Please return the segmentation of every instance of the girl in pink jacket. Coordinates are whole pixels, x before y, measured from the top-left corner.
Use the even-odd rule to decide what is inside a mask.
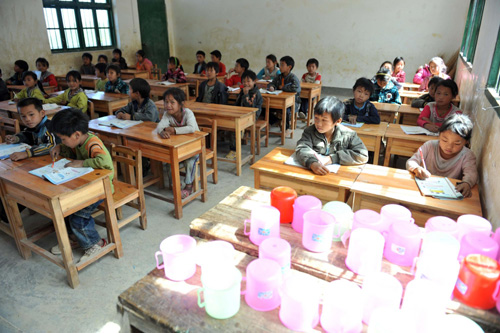
[[[428,83],[431,78],[435,76],[438,76],[444,79],[449,79],[450,77],[446,74],[447,68],[442,58],[438,57],[433,57],[429,62],[429,66],[427,64],[418,70],[413,79],[413,83],[421,85],[418,91],[426,91],[428,88]]]

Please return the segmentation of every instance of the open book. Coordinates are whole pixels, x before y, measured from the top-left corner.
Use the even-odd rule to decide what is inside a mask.
[[[427,196],[431,196],[435,198],[442,199],[452,199],[459,200],[463,199],[463,195],[455,189],[455,187],[449,179],[444,177],[431,177],[424,180],[415,178],[416,183],[419,188],[422,195]]]
[[[44,178],[48,180],[53,184],[58,185],[72,180],[89,173],[95,169],[88,167],[81,168],[67,167],[63,167],[68,163],[72,161],[66,159],[62,159],[54,163],[54,167],[50,164],[44,167],[29,171],[32,174],[41,178]]]
[[[114,118],[116,119],[106,120],[101,120],[97,123],[102,126],[107,126],[111,127],[113,126],[122,129],[128,128],[136,125],[140,123],[142,123],[142,121],[132,120],[128,120],[120,119]]]
[[[348,122],[342,122],[342,125],[351,127],[358,128],[362,127],[365,124],[362,122],[357,122],[356,124],[352,124]]]
[[[12,153],[19,152],[23,152],[32,147],[24,143],[19,143],[21,144],[0,144],[0,160],[3,160],[9,158],[9,157]]]
[[[283,163],[287,165],[296,166],[302,168],[307,169],[306,167],[302,166],[299,162],[296,157],[296,152],[295,152]],[[340,167],[340,165],[338,164],[332,164],[325,166],[329,171],[331,173],[337,173]]]
[[[438,136],[439,134],[440,133],[435,133],[428,130],[422,127],[418,126],[409,126],[401,125],[401,128],[405,134],[412,135],[418,135],[423,134],[431,136]]]
[[[278,95],[283,91],[281,90],[276,90],[271,92],[271,91],[264,89],[261,88],[259,91],[262,93],[260,94],[269,94]]]
[[[164,81],[156,82],[156,84],[164,85],[168,86],[169,85],[177,84],[175,82],[171,82],[167,80],[168,81]]]
[[[56,109],[60,107],[58,104],[52,103],[48,103],[50,104],[43,104],[43,109],[44,111],[48,111]]]

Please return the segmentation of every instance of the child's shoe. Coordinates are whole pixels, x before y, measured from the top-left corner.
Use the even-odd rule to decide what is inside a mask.
[[[306,114],[303,112],[299,112],[298,114],[298,118],[301,119],[306,119]]]
[[[80,247],[78,242],[77,241],[75,236],[73,235],[75,234],[70,234],[69,236],[70,244],[72,249],[75,249]],[[59,255],[62,253],[60,249],[58,244],[51,248],[50,252],[55,255]]]
[[[181,199],[184,199],[188,197],[193,191],[193,184],[186,184],[184,188],[184,189],[181,190]]]
[[[224,157],[227,159],[231,160],[235,160],[236,158],[236,152],[232,150]]]
[[[86,249],[84,254],[80,259],[78,263],[81,263],[86,261],[92,257],[96,255],[107,245],[107,241],[105,239],[101,239],[98,243],[95,244],[91,247],[87,249]]]

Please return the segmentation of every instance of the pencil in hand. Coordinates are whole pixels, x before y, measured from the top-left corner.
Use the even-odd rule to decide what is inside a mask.
[[[422,162],[423,167],[426,171],[427,170],[425,162],[423,155],[422,149],[420,148],[418,149],[419,151]]]

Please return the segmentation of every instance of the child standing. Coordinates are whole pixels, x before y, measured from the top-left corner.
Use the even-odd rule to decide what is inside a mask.
[[[126,61],[122,56],[122,51],[119,49],[117,48],[113,50],[112,54],[113,58],[112,59],[111,64],[114,64],[119,65],[120,69],[127,69],[127,65]]]
[[[298,142],[295,150],[298,161],[305,167],[310,168],[315,174],[322,175],[326,175],[330,171],[324,166],[331,164],[352,165],[363,164],[368,161],[368,152],[366,148],[355,132],[341,124],[344,110],[344,106],[340,100],[333,96],[329,96],[320,100],[317,104],[314,110],[314,125],[305,128],[301,138]]]
[[[229,87],[239,87],[241,84],[241,79],[242,75],[249,67],[249,62],[244,58],[240,58],[236,60],[235,67],[229,70],[228,77],[225,81],[225,85]],[[237,73],[234,75],[230,76],[231,73]]]
[[[16,102],[25,98],[32,97],[36,98],[42,101],[46,100],[44,96],[46,91],[43,91],[43,87],[38,79],[36,74],[31,71],[26,71],[23,76],[23,81],[25,88],[18,93],[14,95],[14,100]]]
[[[210,53],[211,55],[211,61],[217,63],[218,65],[219,71],[217,75],[218,76],[226,76],[226,66],[221,61],[222,55],[220,51],[219,50],[215,50]]]
[[[148,82],[141,78],[135,78],[130,81],[130,94],[132,101],[116,112],[116,116],[118,119],[133,120],[137,120],[157,122],[159,121],[159,115],[158,110],[154,102],[149,98],[150,94],[150,86]]]
[[[3,81],[2,76],[2,72],[0,68],[0,101],[9,100],[10,98],[10,94],[6,85],[5,81]]]
[[[449,79],[439,82],[436,87],[435,101],[427,104],[422,111],[417,121],[417,125],[423,127],[432,132],[437,133],[439,128],[446,119],[457,113],[463,113],[452,102],[458,93],[458,87],[454,81]]]
[[[87,113],[87,107],[88,99],[80,85],[81,81],[81,74],[77,71],[73,70],[68,72],[66,76],[66,80],[69,88],[63,93],[59,95],[45,100],[44,103],[55,103],[61,105],[66,105],[70,107],[80,109],[82,113]]]
[[[23,83],[23,76],[24,72],[28,71],[29,67],[28,63],[26,61],[22,60],[17,60],[16,62],[15,60],[14,70],[15,72],[12,77],[9,78],[6,82],[7,85],[22,85]]]
[[[204,51],[200,50],[196,53],[197,62],[194,67],[194,71],[193,74],[200,74],[206,70],[205,53]]]
[[[217,74],[219,71],[219,65],[215,62],[209,62],[206,67],[207,80],[202,82],[199,87],[198,97],[196,98],[196,102],[208,103],[221,104],[227,104],[228,97],[227,88],[223,83],[217,80]]]
[[[426,94],[422,95],[418,98],[413,100],[411,104],[412,107],[420,108],[424,108],[428,103],[436,101],[435,100],[435,93],[437,85],[440,82],[444,80],[440,77],[436,76],[429,80],[428,88],[429,92]]]
[[[476,158],[473,152],[465,146],[471,138],[473,126],[469,118],[465,115],[460,114],[456,114],[446,119],[439,129],[439,140],[434,140],[428,141],[421,146],[422,155],[426,164],[422,163],[422,159],[418,151],[406,162],[406,169],[415,174],[417,178],[425,179],[429,177],[433,174],[440,176],[463,180],[457,184],[456,189],[465,197],[471,197],[471,189],[477,183],[478,177],[476,162]],[[425,165],[426,168],[420,166]]]
[[[96,83],[96,90],[99,91],[103,91],[105,90],[105,86],[108,81],[107,77],[106,76],[106,71],[107,65],[103,63],[97,63],[95,66],[96,69],[95,74],[99,79]]]
[[[129,87],[121,78],[121,70],[119,66],[114,64],[110,64],[106,69],[107,75],[108,80],[105,85],[105,92],[109,92],[127,94],[129,93]]]
[[[428,89],[428,83],[431,78],[435,76],[438,76],[444,79],[448,79],[450,78],[446,73],[447,68],[442,58],[438,57],[433,57],[429,62],[429,64],[422,67],[418,70],[413,79],[413,83],[420,84],[419,91],[423,91]]]
[[[166,91],[163,96],[164,106],[165,111],[161,120],[157,127],[157,132],[161,138],[167,139],[174,135],[185,134],[189,134],[199,130],[194,114],[190,109],[183,107],[186,99],[185,93],[180,88],[171,88]],[[185,180],[185,186],[181,193],[182,199],[187,198],[193,191],[193,184],[195,177],[196,163],[200,157],[197,155],[181,162],[184,166],[186,171]]]
[[[301,83],[302,82],[321,84],[321,75],[317,71],[319,64],[318,59],[312,58],[307,61],[306,66],[308,72],[302,75]],[[300,119],[306,119],[308,111],[308,99],[304,98],[301,98],[301,107],[298,115]]]
[[[63,110],[55,114],[52,120],[52,130],[61,139],[62,143],[55,146],[51,151],[51,156],[55,161],[59,156],[73,159],[73,161],[65,165],[65,167],[90,167],[96,169],[104,169],[111,170],[110,179],[112,191],[114,192],[113,183],[114,171],[112,159],[107,149],[100,139],[88,130],[88,117],[75,108]],[[103,200],[99,200],[91,205],[76,212],[70,215],[67,219],[71,230],[76,237],[79,246],[85,251],[83,256],[80,258],[79,263],[84,262],[90,258],[98,254],[101,250],[107,244],[106,240],[101,238],[95,228],[95,222],[91,214]],[[56,245],[50,250],[54,254],[61,254],[60,247]]]
[[[179,59],[176,57],[170,57],[168,60],[168,71],[164,75],[163,74],[162,81],[168,80],[167,81],[175,83],[185,83],[187,80],[181,64],[180,63]]]
[[[95,73],[95,68],[93,64],[92,66],[92,61],[93,57],[92,54],[88,53],[83,53],[82,58],[83,64],[80,69],[80,73],[86,75],[94,75]]]
[[[136,60],[137,58],[136,66],[136,70],[140,70],[147,71],[149,74],[149,78],[152,79],[151,70],[153,66],[152,62],[148,59],[147,59],[144,51],[143,50],[139,50],[136,54]]]
[[[49,66],[49,62],[44,58],[37,58],[36,62],[36,66],[37,70],[41,73],[39,82],[40,81],[41,82],[43,86],[53,86],[57,87],[58,85],[55,75],[48,71]]]
[[[360,122],[370,124],[380,124],[380,117],[376,108],[369,100],[374,90],[372,82],[366,78],[360,78],[354,83],[353,90],[354,98],[344,102],[345,110],[344,116],[348,118],[349,123],[354,124]]]
[[[396,78],[397,81],[404,84],[406,75],[404,71],[405,62],[403,57],[396,57],[393,62],[393,72],[392,77]]]
[[[374,86],[374,91],[371,97],[370,96],[370,101],[373,101],[381,103],[388,103],[401,104],[401,101],[398,89],[391,80],[391,74],[389,69],[385,68],[380,68],[379,72],[375,75],[376,83]]]
[[[278,63],[276,56],[273,54],[269,54],[266,58],[266,65],[257,75],[257,79],[271,80],[281,73],[279,67],[278,69],[277,61]]]

